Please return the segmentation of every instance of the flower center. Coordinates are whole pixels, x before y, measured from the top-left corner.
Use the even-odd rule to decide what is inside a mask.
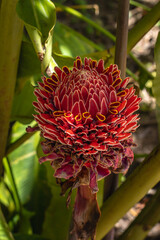
[[[82,69],[81,70],[73,69],[73,71],[66,75],[63,79],[58,86],[55,91],[54,101],[58,110],[64,112],[66,118],[72,114],[76,121],[79,121],[83,119],[90,118],[90,117],[100,121],[105,121],[106,117],[103,112],[108,113],[108,104],[107,100],[109,96],[108,97],[107,90],[108,86],[103,79],[94,69],[90,70]],[[102,110],[104,103],[105,105],[105,111]]]

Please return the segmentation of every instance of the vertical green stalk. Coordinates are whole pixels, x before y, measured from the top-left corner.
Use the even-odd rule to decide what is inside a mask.
[[[128,33],[128,24],[129,6],[129,0],[119,0],[119,4],[118,9],[119,9],[118,13],[117,26],[116,43],[115,56],[115,62],[118,66],[121,71],[121,76],[123,80],[125,78],[126,70],[127,49]]]
[[[112,174],[109,175],[104,181],[104,186],[103,201],[104,202],[114,193],[118,185],[118,175],[112,173]],[[115,230],[116,229],[112,228],[103,239],[104,240],[114,240]]]
[[[159,221],[160,221],[160,189],[158,189],[156,193],[149,201],[146,206],[138,216],[131,224],[127,230],[117,239],[119,240],[143,240],[148,234],[148,233],[155,224]]]
[[[101,240],[105,235],[114,225],[129,209],[145,195],[147,191],[153,187],[160,179],[160,146],[158,146],[131,174],[127,179],[116,191],[108,200],[103,204],[101,211],[101,217],[98,223],[97,229],[96,240]]]
[[[23,30],[23,25],[21,21],[18,17],[16,13],[16,6],[17,0],[13,0],[5,1],[7,0],[2,0],[1,4],[0,15],[0,50],[1,54],[0,61],[0,115],[0,131],[1,135],[0,140],[0,173],[2,173],[2,159],[5,153],[8,132],[9,126],[9,122],[15,86],[16,80],[18,63],[22,36]]]
[[[118,66],[118,67],[121,71],[121,76],[123,80],[125,78],[126,70],[127,49],[128,33],[128,25],[129,5],[129,0],[119,0],[118,7],[117,27],[116,39],[115,56],[115,62]],[[105,179],[104,184],[104,198],[103,196],[104,201],[114,192],[117,187],[118,183],[118,175],[112,174]],[[103,240],[113,240],[114,238],[114,227],[104,238]]]
[[[128,41],[128,50],[127,48],[128,54],[132,49],[145,34],[153,27],[160,18],[160,1],[141,19],[129,32]]]

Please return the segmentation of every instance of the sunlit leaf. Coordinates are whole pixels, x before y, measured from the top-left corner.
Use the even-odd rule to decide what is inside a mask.
[[[36,155],[36,149],[39,139],[39,135],[38,133],[34,135],[28,140],[8,156],[10,161],[17,188],[21,203],[23,204],[27,202],[29,200],[36,177],[37,171],[37,165],[38,163]],[[14,127],[13,129],[13,135],[14,133]]]
[[[30,77],[31,76],[39,74],[40,76],[41,72],[41,65],[39,59],[38,59],[32,44],[31,42],[22,42],[20,57],[19,63],[18,74],[18,78]],[[19,81],[18,82],[19,84]]]
[[[8,208],[9,211],[13,211],[15,208],[15,204],[12,197],[11,193],[7,187],[3,180],[0,182],[0,203],[4,205],[4,206]]]
[[[53,42],[54,44],[57,43],[62,54],[65,55],[72,57],[75,57],[79,55],[83,55],[89,53],[94,52],[95,48],[90,45],[84,38],[79,38],[79,35],[72,32],[72,30],[64,25],[57,22],[57,23],[54,30],[54,35]],[[53,50],[54,52],[54,49]]]
[[[54,29],[53,48],[53,50],[52,55],[54,59],[58,66],[62,67],[66,65],[69,67],[72,67],[76,56],[80,55],[83,59],[84,56],[90,57],[97,60],[101,58],[104,59],[105,63],[107,63],[110,58],[109,54],[108,54],[107,50],[103,51],[100,51],[102,48],[95,44],[84,36],[65,25],[58,22],[57,23]],[[18,77],[21,79],[18,79],[18,89],[21,89],[21,85],[26,81],[26,77],[31,76],[38,74],[41,74],[41,70],[40,63],[37,57],[33,47],[31,43],[27,40],[22,42],[22,43],[19,68],[18,73]],[[95,50],[99,50],[96,53]]]
[[[20,122],[25,124],[30,123],[33,119],[33,118],[32,114],[34,113],[34,109],[32,105],[32,103],[35,99],[35,97],[33,93],[34,89],[30,81],[27,81],[25,84],[25,85],[21,92],[16,94],[15,95],[12,108],[11,120],[14,121],[20,121]]]
[[[29,1],[23,0],[19,0],[17,4],[17,12],[20,17],[26,24],[30,26],[30,28],[34,29],[36,28],[40,33],[43,40],[41,41],[43,42],[48,38],[48,34],[49,32],[55,24],[56,18],[55,6],[54,5],[50,0],[40,0],[42,1],[36,0],[27,0]]]
[[[67,56],[57,53],[53,52],[53,54],[52,54],[54,59],[55,59],[56,62],[58,66],[62,68],[64,66],[73,67],[73,62],[74,62],[76,58],[74,58]]]
[[[14,240],[14,238],[8,226],[8,224],[7,224],[2,212],[1,207],[0,208],[0,240]]]
[[[49,0],[32,0],[28,1],[24,0],[19,0],[17,4],[17,12],[19,16],[24,22],[27,31],[29,35],[35,50],[38,57],[41,62],[41,69],[43,73],[45,72],[47,68],[52,62],[53,66],[54,64],[52,57],[52,43],[53,29],[55,24],[56,18],[56,13],[54,4]]]

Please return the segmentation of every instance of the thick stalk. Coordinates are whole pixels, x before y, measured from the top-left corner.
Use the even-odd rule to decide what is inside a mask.
[[[126,74],[126,68],[127,50],[128,30],[128,25],[129,5],[129,0],[119,0],[118,7],[117,27],[116,39],[115,54],[115,62],[118,66],[118,67],[121,71],[121,78],[124,79]],[[114,191],[116,190],[118,183],[118,175],[111,175],[105,179],[104,190],[104,201],[110,196],[111,196]],[[104,238],[104,240],[113,240],[114,238],[114,227]]]
[[[121,78],[124,79],[126,74],[126,68],[127,50],[128,32],[128,24],[129,6],[129,0],[119,0],[118,12],[117,27],[116,41],[115,52],[115,62],[118,66],[118,67],[121,71]]]
[[[2,0],[1,4],[0,15],[0,30],[1,34],[0,39],[0,50],[1,54],[0,61],[0,83],[1,81],[0,88],[0,114],[1,112],[0,121],[0,131],[1,135],[0,140],[0,173],[2,173],[2,159],[5,153],[8,132],[9,126],[9,122],[15,86],[16,80],[18,63],[22,36],[23,30],[23,25],[21,21],[18,17],[16,13],[16,6],[17,0],[9,0],[11,1]]]
[[[112,173],[112,174],[109,175],[104,181],[104,187],[103,202],[105,202],[115,191],[118,185],[118,175],[116,175]],[[104,240],[113,240],[114,238],[115,233],[115,229],[113,228],[112,228],[103,239]]]
[[[96,227],[98,220],[100,216],[100,212],[97,201],[97,195],[96,193],[92,193],[90,187],[87,185],[82,185],[77,189],[77,193],[75,201],[74,212],[73,216],[74,220],[74,228],[73,232],[77,233],[76,234],[77,239],[85,240],[92,239],[90,240],[95,240],[95,235]]]
[[[144,240],[148,233],[155,224],[159,221],[160,221],[160,189],[158,189],[157,193],[150,199],[146,206],[138,216],[132,223],[129,227],[118,239],[119,240]]]
[[[102,207],[101,216],[97,226],[97,235],[96,240],[101,240],[105,235],[126,212],[137,202],[145,195],[147,191],[153,187],[160,179],[160,146],[158,146],[131,174],[127,179],[110,198],[106,201]]]

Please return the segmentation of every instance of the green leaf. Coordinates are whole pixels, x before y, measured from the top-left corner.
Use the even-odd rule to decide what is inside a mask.
[[[52,56],[59,67],[67,66],[72,68],[76,56],[82,56],[82,58],[85,56],[91,57],[98,60],[98,59],[102,58],[106,61],[108,61],[109,55],[107,51],[101,51],[102,47],[100,47],[76,31],[61,23],[57,22],[57,23],[54,29],[53,48]],[[22,43],[19,68],[18,71],[18,77],[20,78],[17,82],[17,87],[19,91],[25,82],[27,77],[33,76],[41,73],[40,63],[37,57],[31,42],[25,40]],[[93,51],[98,50],[98,53]]]
[[[79,54],[79,55],[82,59],[83,62],[84,57],[86,57],[91,58],[96,60],[103,59],[104,61],[105,66],[109,66],[110,61],[111,59],[109,55],[107,50],[102,51],[94,52],[83,55]],[[73,62],[77,59],[72,57],[71,57],[57,53],[53,52],[53,56],[55,60],[59,67],[67,66],[72,68],[73,66]]]
[[[47,40],[49,31],[52,29],[55,24],[56,18],[55,6],[54,5],[50,0],[40,0],[42,1],[36,0],[27,0],[29,1],[23,0],[19,0],[17,4],[17,12],[19,16],[31,30],[31,31],[36,30],[42,37],[42,42],[44,42]]]
[[[41,69],[43,73],[46,71],[49,66],[51,69],[55,66],[55,64],[52,58],[52,42],[53,30],[56,20],[56,12],[54,4],[49,0],[27,0],[29,1],[23,0],[19,0],[17,4],[17,12],[19,16],[24,22],[26,28],[39,59],[41,62]]]
[[[21,50],[19,63],[18,74],[18,78],[24,78],[29,77],[35,75],[40,75],[41,73],[41,65],[39,60],[38,59],[32,44],[30,43],[32,42],[25,42],[23,41],[21,46]],[[17,84],[21,86],[20,81],[19,79]],[[19,86],[18,88],[20,88]]]
[[[9,190],[3,180],[0,182],[0,203],[4,205],[6,208],[7,206],[8,211],[10,211],[10,212],[14,210],[15,208],[15,204],[13,200],[13,198]]]
[[[71,204],[69,208],[66,207],[66,200],[67,196],[63,197],[59,195],[61,191],[60,186],[56,184],[56,180],[53,176],[54,172],[50,165],[51,164],[47,162],[39,166],[39,171],[37,181],[34,188],[33,192],[32,197],[28,205],[28,206],[31,211],[35,211],[35,215],[32,220],[32,224],[34,233],[39,234],[47,238],[57,240],[67,239],[72,212],[73,202],[75,193],[73,191],[72,196]],[[42,156],[43,155],[40,143],[38,149],[38,155]]]
[[[46,238],[36,235],[32,235],[22,234],[14,234],[15,240],[48,240],[50,239]]]
[[[73,62],[74,62],[76,58],[71,57],[57,53],[53,52],[53,54],[52,54],[54,59],[55,59],[56,62],[58,66],[62,68],[64,66],[73,67]]]
[[[10,161],[16,185],[20,199],[21,203],[23,204],[27,202],[30,198],[31,194],[37,174],[37,170],[38,162],[36,155],[36,149],[39,139],[39,133],[35,134],[28,140],[17,149],[8,156],[8,157]],[[13,135],[16,133],[17,129],[16,125],[13,127]],[[8,185],[11,189],[11,184],[7,181]],[[21,126],[19,123],[19,128],[21,132]],[[23,126],[24,129],[27,126]],[[15,131],[14,128],[14,127],[15,127]]]
[[[85,38],[79,37],[79,34],[76,34],[76,31],[74,31],[63,24],[61,24],[57,22],[57,23],[54,29],[54,34],[53,43],[54,45],[57,44],[59,48],[61,53],[70,57],[74,57],[82,55],[89,53],[94,52],[95,48],[89,43],[87,42]],[[55,52],[54,48],[53,51]]]
[[[60,186],[56,184],[56,180],[53,176],[53,171],[52,167],[48,164],[44,163],[47,171],[47,178],[48,184],[50,187],[52,197],[49,205],[45,212],[45,216],[43,226],[43,230],[42,235],[56,240],[67,239],[70,223],[72,213],[73,201],[73,197],[75,196],[72,196],[72,202],[69,208],[66,207],[67,196],[63,197],[59,195],[61,191]]]
[[[81,40],[83,45],[90,51],[90,49],[94,49],[99,51],[103,50],[103,47],[95,43],[91,40],[86,37],[79,32],[68,26],[64,24],[60,23],[59,24],[58,20],[54,30],[54,37],[56,37],[60,32],[62,28],[66,33],[67,34],[68,34],[79,40]],[[53,42],[57,42],[56,41],[53,37]],[[60,40],[62,40],[61,38]],[[65,42],[64,40],[63,42]],[[70,46],[70,43],[69,44]],[[76,50],[77,52],[77,49]]]
[[[2,212],[1,207],[0,208],[0,239],[3,240],[14,240],[14,238],[8,226],[8,224],[7,224]]]
[[[34,88],[33,87],[30,82],[31,81],[26,81],[25,85],[21,92],[16,94],[15,94],[13,103],[11,117],[11,121],[18,121],[25,124],[29,123],[34,120],[33,119],[32,115],[34,112],[34,108],[32,105],[32,103],[35,99],[35,97],[33,93]]]
[[[141,68],[138,70],[140,71],[139,76],[139,82],[140,88],[141,90],[145,88],[145,85],[148,80],[148,75],[146,71],[145,71]]]
[[[132,172],[124,183],[105,201],[101,209],[101,216],[97,225],[96,239],[99,240],[103,238],[106,234],[114,225],[130,208],[146,194],[153,186],[159,182],[160,178],[160,148],[159,146],[154,149],[144,161]]]

